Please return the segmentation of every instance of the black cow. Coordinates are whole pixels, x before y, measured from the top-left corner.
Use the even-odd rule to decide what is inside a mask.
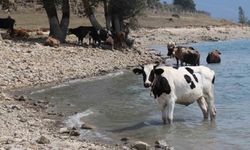
[[[7,29],[8,31],[6,32],[10,33],[11,36],[13,33],[14,28],[15,20],[13,19],[9,16],[6,18],[0,18],[0,28]]]
[[[94,27],[90,26],[80,26],[76,28],[69,28],[68,32],[68,36],[69,34],[73,34],[78,37],[78,44],[84,43],[83,42],[83,38],[86,37],[87,34],[91,32],[95,31]]]

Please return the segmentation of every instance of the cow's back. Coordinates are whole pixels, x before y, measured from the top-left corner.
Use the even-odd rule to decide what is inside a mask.
[[[176,97],[176,103],[187,105],[188,105],[194,102],[198,99],[210,92],[213,88],[212,83],[214,75],[214,72],[210,69],[206,67],[202,66],[195,66],[193,67],[180,67],[177,69],[170,67],[161,67],[164,69],[164,73],[161,76],[166,78],[169,83],[171,91],[169,95],[169,97]]]

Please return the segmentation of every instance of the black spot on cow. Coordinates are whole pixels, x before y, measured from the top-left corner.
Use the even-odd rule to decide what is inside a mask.
[[[190,76],[185,74],[184,77],[187,83],[190,84],[190,88],[193,89],[196,87]]]
[[[160,97],[163,93],[170,94],[171,90],[171,88],[168,81],[165,77],[159,76],[157,76],[157,78],[152,86],[152,90],[151,90],[153,93],[155,98]]]
[[[191,83],[192,82],[191,77],[185,74],[184,77],[187,82],[187,83]]]
[[[215,75],[212,80],[212,84],[216,83],[215,82]]]
[[[192,80],[190,87],[192,89],[194,89],[196,87],[193,81]]]
[[[184,68],[191,74],[192,74],[192,75],[194,78],[197,83],[198,81],[198,79],[194,73],[193,69],[192,69],[188,67]]]
[[[198,79],[195,74],[192,74],[196,82],[198,82]]]
[[[192,69],[188,67],[184,68],[191,74],[193,74],[194,73],[193,69]]]

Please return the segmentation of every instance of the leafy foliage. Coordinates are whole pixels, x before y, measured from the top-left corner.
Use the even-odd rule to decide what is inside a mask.
[[[163,4],[159,1],[161,0],[148,0],[146,1],[147,7],[152,8],[157,8],[161,5]]]
[[[174,0],[173,4],[176,5],[180,6],[183,10],[192,11],[196,11],[196,7],[195,9],[196,6],[193,0]]]
[[[146,4],[146,0],[110,0],[110,4],[111,14],[116,14],[125,19],[133,17],[139,13],[144,7],[145,9]]]

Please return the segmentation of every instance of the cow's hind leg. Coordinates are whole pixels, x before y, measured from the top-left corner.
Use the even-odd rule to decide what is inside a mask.
[[[209,119],[208,118],[208,105],[204,98],[205,97],[202,97],[198,99],[197,102],[202,111],[204,119],[205,120]]]
[[[162,119],[164,124],[168,123],[166,121],[166,106],[165,106],[161,109],[162,113]]]
[[[214,96],[210,95],[207,96],[209,97],[205,98],[208,105],[208,111],[210,115],[211,120],[214,120],[216,116],[216,108],[214,102]]]

